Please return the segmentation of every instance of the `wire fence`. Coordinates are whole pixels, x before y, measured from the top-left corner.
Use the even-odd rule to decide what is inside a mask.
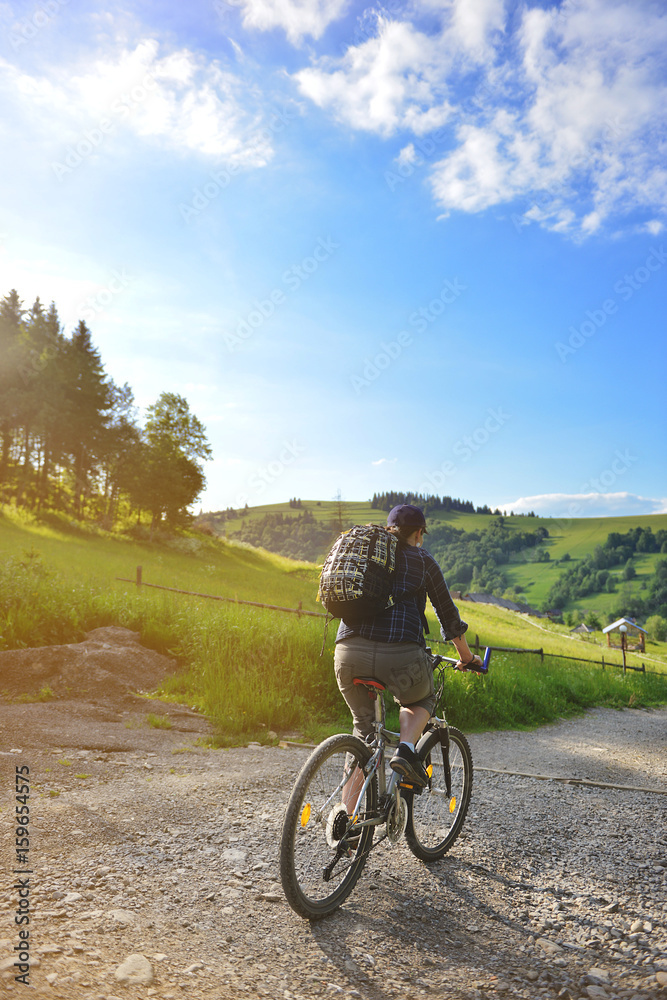
[[[208,594],[148,583],[143,580],[143,571],[141,566],[137,566],[135,579],[116,577],[117,581],[135,584],[137,588],[146,587],[170,592],[236,604],[295,614],[300,617],[305,616],[323,618],[328,617],[323,613],[310,611],[302,609],[302,602],[295,608],[291,608],[238,599],[237,597],[230,597]]]
[[[284,607],[230,597],[208,594],[148,583],[143,580],[143,567],[137,565],[135,579],[116,577],[117,581],[134,584],[139,588],[146,587],[185,595],[294,614],[299,617],[304,616],[323,618],[327,617],[326,613],[303,610],[301,600],[296,608]],[[542,664],[546,656],[597,665],[601,665],[602,669],[615,668],[637,672],[658,674],[658,671],[647,671],[644,662],[639,667],[607,660],[602,656],[601,660],[594,660],[546,651],[542,648],[534,649],[511,647],[489,646],[493,652],[500,652],[539,655]],[[476,633],[474,642],[471,647],[477,655],[485,647],[480,644],[479,637]],[[430,642],[441,643],[441,640],[429,639]]]

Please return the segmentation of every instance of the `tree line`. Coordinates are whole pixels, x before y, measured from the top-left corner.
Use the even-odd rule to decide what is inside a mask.
[[[421,507],[427,516],[434,511],[450,511],[494,515],[503,515],[499,508],[492,510],[488,505],[476,506],[470,501],[451,497],[417,493],[392,491],[388,491],[380,493],[374,493],[371,502],[371,507],[382,510],[387,512],[399,504],[411,504]],[[535,517],[535,513],[531,511],[524,516]],[[515,516],[512,510],[509,515]]]
[[[14,289],[0,301],[0,502],[13,503],[41,512],[52,510],[99,522],[110,528],[119,518],[130,516],[140,521],[143,513],[149,513],[153,527],[163,521],[176,525],[189,519],[188,508],[199,496],[205,485],[202,462],[212,456],[203,425],[190,411],[186,398],[166,391],[147,409],[145,423],[140,427],[132,389],[127,383],[119,387],[107,374],[87,324],[82,319],[69,337],[65,335],[54,302],[45,310],[39,298],[26,310]]]

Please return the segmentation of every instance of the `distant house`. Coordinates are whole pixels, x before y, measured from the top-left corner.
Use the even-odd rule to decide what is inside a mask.
[[[592,633],[596,630],[588,626],[584,623],[582,623],[569,631],[572,633],[577,633],[581,634],[583,633],[587,634]]]
[[[623,633],[620,632],[621,625],[627,628],[625,644],[625,649],[631,650],[645,651],[645,642],[646,630],[637,625],[633,620],[623,617],[612,623],[603,629],[603,633],[607,634],[608,642],[608,646],[615,648],[623,648],[623,643],[622,639]]]

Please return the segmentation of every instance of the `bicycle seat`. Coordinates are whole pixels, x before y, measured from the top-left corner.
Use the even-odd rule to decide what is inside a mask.
[[[356,677],[353,680],[353,684],[360,686],[365,686],[369,688],[373,688],[377,690],[384,691],[387,687],[382,683],[374,678]]]

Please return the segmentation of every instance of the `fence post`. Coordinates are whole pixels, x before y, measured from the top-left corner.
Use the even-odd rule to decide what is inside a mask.
[[[136,566],[136,586],[141,588],[142,582],[142,566]]]
[[[544,656],[544,651],[542,647],[539,651],[540,653],[541,661],[543,664]]]
[[[300,613],[302,609],[302,601],[300,601],[298,602],[297,611],[297,617],[300,618]]]
[[[602,667],[603,672],[606,668],[605,669],[605,664],[604,655],[602,655],[602,661],[601,659]]]
[[[480,647],[479,638],[478,634],[476,634],[475,639],[475,655],[479,655],[479,651]]]

